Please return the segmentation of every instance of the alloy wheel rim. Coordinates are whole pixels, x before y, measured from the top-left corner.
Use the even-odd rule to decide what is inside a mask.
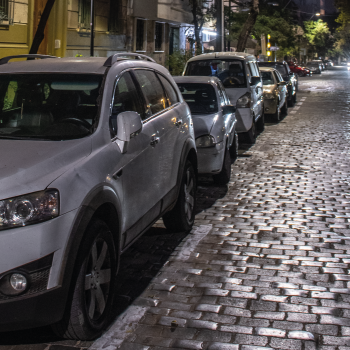
[[[192,219],[192,215],[194,207],[194,197],[193,193],[194,189],[194,181],[191,175],[191,173],[189,169],[187,169],[186,174],[186,179],[184,187],[185,199],[185,213],[188,221],[190,222]]]
[[[103,238],[95,240],[89,255],[85,279],[85,295],[86,307],[88,315],[91,320],[96,320],[101,317],[106,307],[106,303],[109,295],[111,278],[111,262],[110,255],[107,243]]]

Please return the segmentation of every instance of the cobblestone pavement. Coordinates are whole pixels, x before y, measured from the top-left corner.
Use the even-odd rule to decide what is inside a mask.
[[[46,329],[31,331],[0,334],[0,350],[58,350],[78,348],[83,349],[159,350],[172,349],[241,350],[285,349],[290,350],[350,350],[350,211],[350,157],[350,89],[349,74],[345,71],[328,71],[319,76],[300,79],[298,103],[281,122],[268,124],[253,147],[241,150],[239,158],[232,168],[232,178],[228,187],[216,187],[209,181],[201,181],[198,193],[199,206],[194,229],[188,234],[170,234],[158,223],[123,255],[119,278],[118,302],[115,309],[116,321],[104,335],[95,342],[60,342]]]

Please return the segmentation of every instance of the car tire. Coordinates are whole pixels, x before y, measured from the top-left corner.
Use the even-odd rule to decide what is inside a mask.
[[[281,114],[283,114],[285,116],[289,115],[288,114],[288,107],[287,100],[285,100],[285,102],[283,106],[282,105]]]
[[[239,141],[238,134],[235,132],[234,138],[232,144],[229,149],[232,164],[236,161],[238,157]]]
[[[111,320],[113,301],[115,294],[115,290],[117,262],[117,257],[113,237],[109,228],[105,222],[99,219],[93,219],[86,231],[85,236],[80,246],[73,274],[72,283],[72,288],[63,319],[52,326],[53,331],[60,337],[67,339],[84,340],[92,340],[100,336],[107,327]]]
[[[260,132],[264,131],[265,125],[265,120],[264,111],[258,120],[256,124],[257,130]]]
[[[299,73],[298,71],[298,76],[301,77],[305,76],[304,75],[304,74],[301,70]]]
[[[194,222],[195,214],[196,197],[197,181],[195,171],[193,166],[190,161],[186,161],[186,163],[182,174],[180,188],[177,201],[174,208],[168,212],[163,216],[163,222],[165,226],[169,231],[174,232],[186,232],[191,230]]]
[[[273,122],[276,122],[280,121],[280,108],[278,107],[279,105],[279,100],[277,103],[276,111],[273,115],[272,113],[272,118]]]
[[[256,141],[257,134],[256,129],[256,124],[254,119],[253,118],[252,128],[251,126],[250,130],[244,133],[245,139],[248,144],[254,144]]]
[[[213,175],[213,179],[216,184],[219,185],[225,185],[230,181],[231,175],[231,157],[230,152],[227,148],[225,151],[222,168],[220,173],[218,174]]]

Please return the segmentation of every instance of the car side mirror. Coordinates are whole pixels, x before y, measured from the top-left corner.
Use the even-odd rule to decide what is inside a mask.
[[[287,82],[283,81],[284,82],[280,82],[276,85],[281,86],[286,86],[287,84]]]
[[[223,106],[222,111],[223,109],[223,113],[224,115],[231,114],[232,114],[236,112],[236,107],[232,105],[225,105],[227,106]]]
[[[112,130],[115,134],[116,138],[116,142],[118,145],[122,153],[125,153],[127,150],[127,145],[131,138],[137,136],[142,130],[143,124],[140,116],[137,112],[131,111],[128,111],[120,113],[115,117],[112,113],[111,120]],[[116,125],[116,131],[115,128],[115,123]]]
[[[259,77],[251,77],[251,81],[250,85],[253,86],[251,85],[255,85],[261,82],[261,78]]]

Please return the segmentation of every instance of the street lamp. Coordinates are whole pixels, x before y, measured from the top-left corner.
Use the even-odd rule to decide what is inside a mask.
[[[320,13],[316,13],[312,15],[309,20],[310,20],[315,16],[321,16],[321,14]]]

